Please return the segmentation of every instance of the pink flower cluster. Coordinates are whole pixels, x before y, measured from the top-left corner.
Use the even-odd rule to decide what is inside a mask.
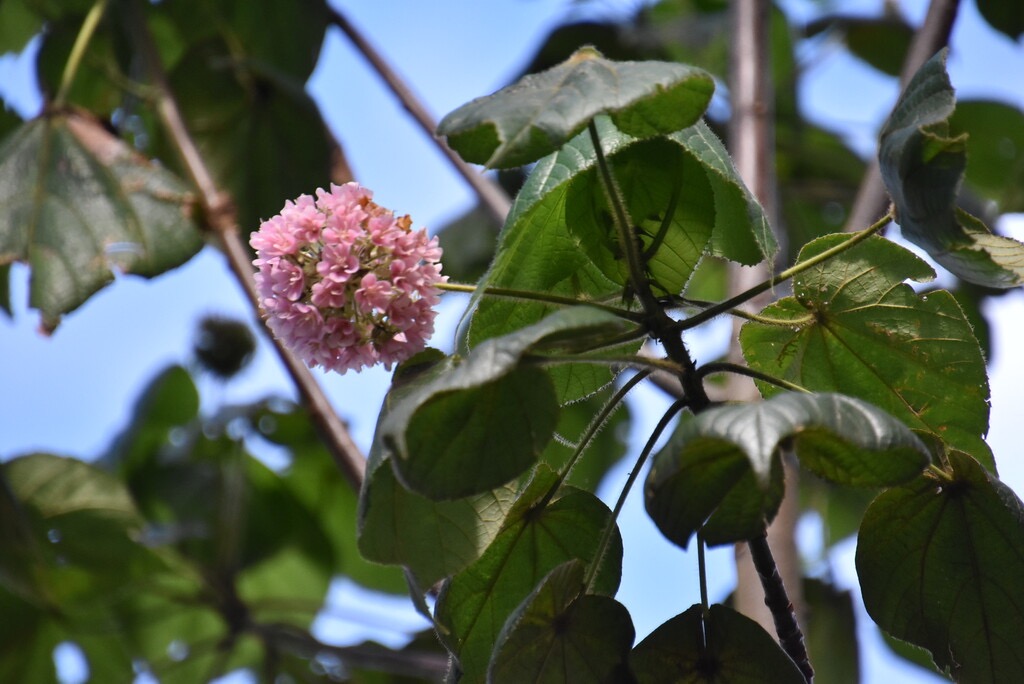
[[[307,194],[286,203],[281,213],[262,223],[249,239],[258,256],[253,263],[259,270],[255,277],[261,304],[272,332],[308,364],[343,373],[382,362],[388,368],[422,350],[431,334],[440,292],[436,285],[447,280],[440,272],[441,248],[423,229],[412,231],[410,216],[398,217],[371,201],[372,193],[354,182],[332,186],[330,193],[318,188],[315,199]]]

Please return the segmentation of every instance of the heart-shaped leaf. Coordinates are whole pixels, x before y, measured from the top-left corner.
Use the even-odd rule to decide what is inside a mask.
[[[479,559],[452,578],[439,597],[435,612],[444,639],[459,662],[465,683],[484,681],[494,644],[507,619],[550,571],[564,562],[579,558],[586,563],[601,562],[593,590],[611,596],[617,590],[621,569],[622,545],[617,529],[606,553],[598,559],[599,546],[607,525],[612,523],[610,511],[595,495],[567,487],[552,501],[544,503],[555,480],[553,473],[542,466],[520,498],[501,531]]]
[[[934,291],[920,296],[902,282],[907,277],[919,280],[932,278],[933,271],[912,253],[883,238],[872,238],[799,275],[794,283],[794,296],[784,298],[762,310],[763,320],[745,323],[740,338],[745,358],[753,368],[817,391],[839,392],[870,402],[917,430],[929,431],[948,444],[971,454],[994,469],[990,450],[982,438],[988,429],[989,395],[985,362],[967,319],[949,292]],[[847,235],[830,235],[814,241],[801,250],[801,261],[850,239]],[[779,389],[762,383],[759,388],[766,397],[777,393]]]
[[[949,119],[955,108],[954,93],[945,69],[947,51],[943,50],[926,62],[908,84],[881,132],[879,155],[882,175],[896,208],[896,215],[904,237],[926,250],[937,262],[964,280],[990,287],[1006,288],[1024,284],[1024,243],[991,233],[981,221],[957,208],[957,196],[966,164],[966,136],[949,137]]]
[[[516,83],[488,96],[476,99],[447,115],[440,123],[438,131],[465,160],[495,168],[506,168],[528,164],[555,151],[581,131],[599,114],[608,114],[620,130],[634,137],[646,137],[673,132],[694,124],[705,111],[715,87],[710,75],[697,68],[670,62],[616,62],[604,59],[594,48],[581,48],[565,62],[539,74],[525,76]]]
[[[193,220],[194,198],[180,180],[163,168],[153,164],[103,129],[100,123],[81,113],[51,112],[24,124],[0,145],[0,227],[0,264],[21,259],[31,266],[30,304],[41,311],[45,328],[55,328],[61,315],[74,309],[113,279],[113,270],[152,277],[186,262],[203,244]]]
[[[967,455],[950,451],[947,478],[924,474],[908,484],[884,492],[872,504],[865,515],[858,540],[856,560],[865,606],[874,620],[891,635],[929,649],[938,666],[962,682],[989,682],[1014,681],[1024,669],[1024,645],[1019,636],[1024,616],[1024,506],[1014,493]]]
[[[520,360],[531,351],[556,353],[561,349],[617,335],[626,329],[626,323],[612,314],[589,307],[570,307],[556,312],[536,324],[481,344],[463,361],[396,404],[380,427],[380,442],[392,452],[392,463],[400,480],[411,489],[432,499],[452,499],[481,493],[504,484],[534,464],[555,431],[558,414],[558,402],[549,376],[537,365],[520,365]]]
[[[376,439],[371,449],[359,501],[357,520],[357,540],[360,553],[371,562],[406,566],[421,586],[430,586],[445,577],[455,574],[477,559],[498,533],[515,499],[517,485],[513,483],[472,497],[447,501],[434,501],[407,489],[398,482],[385,449]],[[451,371],[453,360],[434,350],[427,350],[399,366],[378,423],[378,429],[394,406],[424,386]]]
[[[674,542],[685,547],[693,533],[703,528],[708,543],[722,543],[752,537],[773,514],[779,502],[780,450],[792,449],[806,467],[822,477],[850,485],[877,486],[901,483],[920,473],[929,460],[925,447],[906,426],[884,412],[864,402],[844,395],[786,393],[756,404],[715,407],[681,423],[667,445],[656,455],[646,484],[647,509],[661,531]]]
[[[498,637],[488,671],[487,681],[494,684],[530,682],[538,684],[563,684],[566,680],[566,673],[572,673],[573,682],[614,682],[623,677],[628,668],[626,662],[636,633],[627,608],[610,597],[583,594],[584,564],[577,559],[558,566],[546,576],[540,584],[509,618]]]
[[[704,619],[701,605],[695,605],[660,626],[632,650],[630,661],[637,684],[804,684],[804,677],[793,662],[781,649],[772,637],[754,621],[723,605],[713,604]]]

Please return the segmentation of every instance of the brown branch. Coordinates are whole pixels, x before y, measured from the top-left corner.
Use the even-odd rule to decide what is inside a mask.
[[[511,205],[508,197],[501,187],[479,173],[463,160],[436,135],[437,123],[405,83],[389,65],[382,56],[339,10],[330,8],[330,22],[338,27],[361,53],[419,125],[476,193],[480,201],[499,226],[503,224]]]
[[[932,0],[923,23],[914,36],[909,47],[901,69],[900,84],[902,90],[922,65],[940,49],[948,44],[959,6],[959,0]],[[882,181],[877,154],[871,160],[860,185],[847,222],[844,229],[848,232],[859,230],[862,226],[871,224],[885,212],[888,197]]]
[[[241,237],[234,206],[229,195],[220,191],[186,127],[171,89],[147,24],[135,1],[129,4],[129,18],[137,47],[155,86],[157,111],[182,160],[187,173],[198,191],[208,226],[220,241],[231,269],[258,314],[259,306],[250,255]],[[301,402],[305,406],[340,470],[357,491],[363,482],[366,460],[309,369],[300,361],[268,330],[269,335],[280,358],[296,386]]]

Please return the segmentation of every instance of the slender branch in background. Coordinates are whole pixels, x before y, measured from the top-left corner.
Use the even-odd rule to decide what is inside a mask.
[[[501,187],[478,172],[465,162],[436,135],[437,123],[403,81],[362,33],[358,31],[348,19],[336,9],[330,8],[330,22],[341,30],[362,54],[424,131],[473,189],[481,202],[499,226],[503,224],[511,205],[510,200]]]
[[[90,41],[104,14],[109,0],[97,0],[90,9],[84,20],[65,65],[58,91],[53,101],[54,107],[58,108],[63,107],[66,102],[67,97]]]
[[[199,193],[208,226],[219,239],[231,269],[258,314],[259,309],[250,256],[241,237],[235,210],[229,195],[220,191],[187,130],[166,76],[147,24],[136,2],[129,2],[129,14],[137,46],[155,86],[158,113],[183,162],[189,176]],[[279,356],[296,386],[298,394],[342,473],[357,491],[362,485],[366,460],[309,369],[267,330]]]
[[[903,63],[900,76],[900,85],[901,91],[921,66],[940,49],[948,44],[959,6],[959,0],[932,0],[923,23],[912,39]],[[868,224],[885,211],[887,196],[882,180],[877,155],[873,155],[860,185],[845,228],[846,232],[857,230],[859,226]]]
[[[730,93],[731,115],[729,134],[730,151],[741,177],[761,204],[772,226],[777,226],[774,120],[774,96],[770,82],[771,55],[769,41],[771,2],[767,0],[733,0],[731,7]],[[736,546],[737,584],[734,603],[737,610],[753,618],[769,632],[774,626],[784,650],[801,668],[810,683],[812,675],[797,615],[803,615],[802,571],[795,539],[795,528],[799,516],[798,469],[784,458],[786,495],[764,538]],[[748,291],[759,282],[771,281],[768,263],[754,268],[731,267],[729,284],[731,296]],[[731,400],[757,401],[760,395],[750,378],[731,374],[727,386]],[[734,333],[727,359],[738,364],[743,359],[737,338],[741,320],[734,321]],[[748,301],[757,311],[768,303],[763,295]],[[779,560],[778,567],[770,549],[774,547]],[[786,634],[778,628],[786,626]]]

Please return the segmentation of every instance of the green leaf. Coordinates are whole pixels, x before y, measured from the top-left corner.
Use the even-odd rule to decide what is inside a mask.
[[[706,619],[702,619],[702,608],[698,604],[663,624],[634,648],[630,658],[637,684],[803,684],[804,678],[793,662],[780,648],[773,638],[754,621],[722,605],[713,604]]]
[[[602,564],[594,588],[597,593],[612,595],[617,588],[621,569],[622,545],[616,530],[611,546],[601,559],[597,559],[598,546],[607,525],[614,524],[606,506],[592,494],[566,487],[551,503],[544,503],[554,480],[553,474],[542,468],[520,498],[501,531],[478,560],[453,577],[439,596],[435,612],[442,636],[459,661],[465,683],[483,681],[495,642],[506,620],[549,572],[562,563],[574,559]]]
[[[887,7],[883,15],[872,17],[845,15],[827,16],[813,22],[807,29],[807,34],[813,36],[823,28],[835,29],[841,33],[850,52],[859,59],[883,73],[892,76],[899,76],[911,40],[914,34],[914,29],[898,11],[890,11]]]
[[[761,260],[761,245],[769,252],[775,249],[761,210],[739,180],[720,143],[702,122],[665,140],[639,142],[620,133],[603,116],[597,119],[601,140],[621,185],[641,190],[633,195],[631,210],[644,225],[646,247],[660,231],[661,221],[677,193],[674,219],[653,258],[656,278],[665,279],[662,288],[677,294],[692,272],[695,256],[711,250],[751,263]],[[599,212],[606,206],[589,137],[582,135],[569,142],[561,151],[538,162],[516,200],[503,231],[496,258],[480,285],[556,294],[586,301],[621,301],[626,280],[615,261],[618,244]],[[475,308],[464,334],[470,348],[489,338],[536,322],[555,309],[550,304],[475,296]],[[578,364],[550,369],[561,404],[587,397],[610,382],[613,376],[607,368]],[[702,188],[711,195],[703,199],[690,196],[691,188]],[[667,160],[677,172],[670,178],[663,165]],[[633,353],[635,346],[623,345],[623,353]]]
[[[805,629],[805,637],[810,661],[814,669],[814,681],[820,684],[860,684],[859,649],[853,599],[851,592],[838,589],[822,580],[804,578],[803,593],[808,619]]]
[[[273,410],[260,411],[253,416],[253,422],[263,436],[290,450],[291,462],[283,474],[286,485],[319,520],[334,550],[336,572],[365,587],[402,595],[408,593],[408,584],[400,569],[382,567],[363,558],[358,550],[356,532],[358,496],[337,468],[304,410],[297,406],[288,406]]]
[[[61,315],[72,310],[113,279],[113,270],[151,277],[184,263],[199,250],[203,243],[191,217],[194,199],[182,182],[161,167],[152,164],[105,131],[99,123],[79,113],[49,113],[24,125],[0,145],[0,177],[8,180],[0,186],[0,263],[23,259],[31,266],[30,304],[42,311],[44,325],[52,329]]]
[[[1024,284],[1024,244],[1013,239],[992,234],[982,222],[956,207],[957,195],[966,164],[966,136],[949,137],[949,119],[955,108],[954,93],[945,69],[946,50],[942,50],[925,64],[910,81],[881,132],[879,157],[883,179],[896,207],[896,216],[904,237],[924,249],[940,264],[962,279],[981,285],[1003,288]]]
[[[711,186],[714,198],[715,214],[711,253],[749,266],[766,259],[771,260],[779,247],[762,208],[741,179],[725,147],[711,129],[701,120],[694,125],[669,136],[700,162]],[[692,182],[692,178],[683,177],[682,182]]]
[[[192,46],[169,74],[170,84],[180,104],[185,123],[219,187],[230,193],[239,212],[239,224],[244,235],[258,228],[260,222],[278,213],[285,201],[327,186],[330,181],[342,182],[350,179],[335,177],[331,158],[339,149],[321,116],[318,106],[303,89],[301,81],[289,75],[261,68],[261,63],[237,64],[234,56],[223,43],[215,40]],[[178,154],[164,132],[158,130],[153,141],[155,154],[169,165],[180,165]]]
[[[927,280],[934,274],[925,263],[906,250],[882,238],[871,238],[797,277],[793,297],[785,297],[760,312],[775,323],[748,321],[739,335],[744,355],[751,367],[815,391],[837,391],[872,403],[915,429],[930,432],[951,446],[968,452],[993,469],[992,453],[982,438],[988,429],[989,395],[985,363],[970,326],[951,294],[940,290],[918,297],[903,279]],[[850,238],[842,234],[814,240],[800,252],[803,261]],[[759,388],[768,397],[779,389],[763,384]]]
[[[616,62],[605,60],[594,48],[582,48],[562,64],[539,74],[525,76],[516,83],[491,95],[473,100],[446,116],[437,130],[465,160],[495,168],[505,168],[527,164],[555,151],[585,128],[597,114],[609,114],[618,129],[633,137],[649,137],[679,130],[695,123],[706,109],[714,89],[714,82],[707,73],[693,67],[669,62]]]
[[[554,389],[545,371],[534,365],[520,365],[520,361],[531,352],[552,352],[616,335],[627,329],[624,322],[612,314],[588,307],[571,307],[557,311],[536,324],[478,345],[464,361],[396,404],[380,426],[381,443],[392,452],[392,463],[400,480],[411,489],[433,499],[450,499],[481,493],[508,482],[534,464],[552,436],[557,423],[558,407]]]
[[[59,613],[75,613],[99,606],[140,586],[149,574],[161,568],[163,564],[140,542],[144,523],[123,483],[92,465],[73,459],[44,454],[34,454],[6,462],[0,472],[16,502],[16,507],[5,512],[18,516],[12,523],[18,535],[5,539],[5,575],[31,579],[31,586],[21,582],[20,587],[35,602]]]
[[[0,681],[13,682],[30,682],[42,684],[57,684],[58,680],[53,657],[53,649],[62,641],[63,635],[58,623],[45,610],[7,591],[5,586],[0,585],[0,613],[5,617],[0,622],[0,642],[5,646],[0,651]]]
[[[408,490],[398,482],[386,451],[381,448],[380,440],[375,440],[371,449],[359,501],[357,524],[358,549],[365,558],[376,563],[405,565],[412,572],[419,584],[429,586],[446,576],[452,575],[476,560],[497,534],[510,510],[518,487],[512,484],[476,496],[449,501],[434,501]],[[399,366],[378,423],[378,431],[394,406],[424,386],[451,371],[453,360],[433,350],[429,350]]]
[[[1024,33],[1024,7],[1014,0],[977,0],[977,7],[980,13],[991,26],[1015,41]]]
[[[1024,616],[1024,518],[1024,507],[1015,494],[967,455],[951,451],[947,478],[929,474],[880,495],[867,511],[858,541],[856,560],[865,606],[874,620],[891,635],[929,649],[939,668],[950,672],[956,681],[973,682],[1013,681],[1024,668],[1024,647],[1018,635]]]
[[[625,607],[610,597],[583,594],[584,564],[577,559],[560,565],[550,572],[508,619],[497,640],[487,675],[487,682],[518,684],[524,682],[559,684],[565,683],[567,673],[572,673],[573,682],[618,682],[627,670],[626,662],[635,636],[631,618]]]
[[[33,36],[37,34],[42,27],[43,19],[31,10],[30,6],[26,0],[4,0],[0,5],[0,55],[12,52],[20,52]]]
[[[715,407],[681,423],[668,444],[655,456],[646,484],[646,508],[662,532],[671,540],[685,548],[692,534],[703,528],[706,542],[714,544],[745,539],[757,533],[774,514],[781,497],[780,451],[791,449],[808,469],[823,477],[849,485],[873,486],[901,483],[920,473],[929,460],[924,446],[902,423],[869,404],[844,395],[786,393],[756,404]]]
[[[1024,115],[1020,108],[999,101],[960,101],[949,120],[952,131],[969,135],[969,151],[965,175],[965,181],[970,188],[998,204],[999,210],[1003,212],[1024,212]]]
[[[715,222],[714,195],[700,162],[684,152],[680,146],[661,138],[640,142],[619,153],[612,162],[612,169],[625,200],[627,215],[632,219],[651,284],[656,294],[679,295],[707,248]],[[566,200],[565,219],[570,233],[607,278],[623,288],[629,283],[629,274],[615,228],[606,192],[595,170],[571,182]],[[679,183],[684,178],[690,182]]]

